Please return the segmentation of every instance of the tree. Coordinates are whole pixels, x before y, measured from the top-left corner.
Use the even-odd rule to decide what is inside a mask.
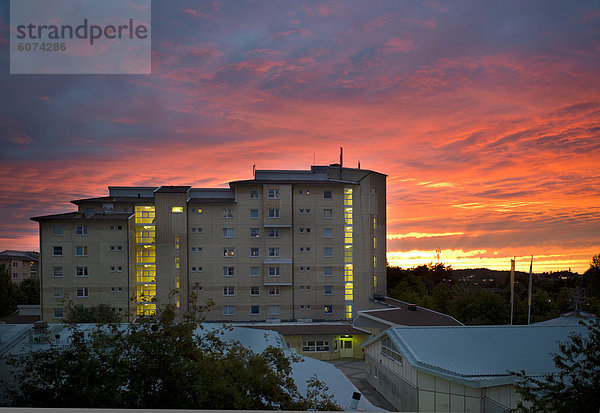
[[[12,314],[17,308],[17,286],[13,283],[11,279],[11,275],[8,268],[4,265],[0,265],[0,317],[6,316]]]
[[[21,304],[31,305],[40,304],[40,284],[38,279],[29,278],[22,281],[18,286],[18,303]]]
[[[13,394],[17,406],[122,408],[187,409],[305,410],[323,408],[330,410],[339,408],[325,392],[325,387],[317,380],[309,382],[309,392],[307,396],[300,395],[291,376],[291,365],[296,359],[287,358],[281,348],[269,347],[260,353],[253,352],[238,342],[233,343],[222,340],[223,330],[204,328],[199,311],[188,312],[181,321],[175,319],[175,306],[167,305],[156,316],[144,318],[138,323],[128,325],[127,329],[122,325],[97,326],[92,334],[86,333],[73,323],[71,344],[63,348],[52,348],[12,359],[8,362],[15,367],[15,378],[19,388]]]
[[[88,307],[81,304],[74,304],[70,300],[65,303],[64,316],[62,322],[71,324],[82,323],[94,323],[99,324],[114,323],[118,323],[122,321],[122,317],[117,313],[107,304],[99,304],[94,306]]]
[[[541,379],[527,376],[524,371],[517,373],[511,373],[523,380],[516,384],[516,388],[522,397],[523,401],[518,402],[518,410],[524,412],[552,411],[557,412],[583,412],[600,410],[600,360],[600,320],[596,319],[593,323],[588,324],[588,335],[571,334],[570,341],[559,344],[560,353],[554,355],[553,360],[558,372],[554,374],[547,374]]]
[[[586,296],[598,298],[600,299],[600,254],[593,256],[590,264],[590,268],[583,274],[586,291]]]

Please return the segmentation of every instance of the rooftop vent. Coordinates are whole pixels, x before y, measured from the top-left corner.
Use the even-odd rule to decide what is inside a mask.
[[[408,304],[407,309],[410,311],[417,311],[417,305],[415,304]]]

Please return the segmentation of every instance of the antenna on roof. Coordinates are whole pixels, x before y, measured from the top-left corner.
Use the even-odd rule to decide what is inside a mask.
[[[316,153],[317,152],[313,151],[313,165],[316,165]]]
[[[343,167],[343,147],[340,147],[340,167]]]
[[[253,176],[255,177],[256,166],[257,165],[253,164]]]
[[[360,160],[358,160],[358,169],[360,169]]]

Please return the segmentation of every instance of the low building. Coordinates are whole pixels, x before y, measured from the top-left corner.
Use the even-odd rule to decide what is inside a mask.
[[[537,376],[556,372],[551,354],[559,352],[559,343],[567,341],[571,333],[586,334],[588,330],[582,325],[532,326],[472,326],[450,327],[391,327],[364,344],[367,374],[367,381],[400,411],[439,412],[465,412],[478,413],[503,412],[515,407],[520,398],[514,387],[517,378],[509,373],[523,371],[530,375]]]
[[[32,278],[37,280],[38,276],[38,269],[39,253],[30,251],[3,250],[5,251],[0,252],[0,265],[5,265],[11,275],[11,280],[15,283],[19,283],[26,279]]]
[[[300,354],[319,360],[333,360],[343,358],[351,358],[364,359],[364,354],[361,347],[371,336],[369,331],[354,327],[348,323],[289,323],[267,324],[262,323],[254,325],[245,325],[248,327],[274,331],[283,336],[288,347],[295,350]]]

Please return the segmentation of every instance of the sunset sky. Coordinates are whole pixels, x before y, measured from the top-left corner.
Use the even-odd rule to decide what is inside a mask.
[[[345,164],[388,174],[388,262],[405,267],[436,261],[435,249],[441,249],[440,260],[454,268],[484,267],[509,270],[511,257],[517,256],[517,270],[529,270],[529,257],[534,254],[534,271],[563,270],[586,271],[593,255],[600,253],[600,3],[596,1],[463,1],[457,2],[415,1],[152,1],[152,75],[9,75],[9,1],[0,2],[0,249],[39,250],[38,225],[29,217],[75,210],[72,199],[107,195],[107,186],[175,184],[223,188],[229,180],[251,179],[253,163],[259,169],[309,169],[315,155],[317,165],[337,162],[340,146],[344,146]]]

